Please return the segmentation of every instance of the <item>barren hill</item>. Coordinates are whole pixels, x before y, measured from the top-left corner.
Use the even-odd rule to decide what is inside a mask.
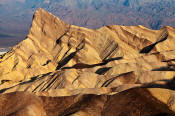
[[[52,14],[47,12],[42,9],[38,9],[34,15],[31,27],[26,39],[15,46],[7,53],[0,56],[0,93],[0,115],[5,116],[20,116],[24,115],[29,116],[150,116],[175,115],[175,105],[174,107],[175,93],[174,91],[175,87],[174,83],[175,71],[175,45],[175,28],[169,27],[165,27],[158,30],[152,30],[141,26],[119,26],[115,25],[111,26],[105,26],[98,29],[89,29],[68,24],[64,22]]]

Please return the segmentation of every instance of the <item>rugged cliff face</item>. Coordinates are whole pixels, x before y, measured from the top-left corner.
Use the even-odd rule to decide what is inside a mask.
[[[0,93],[0,115],[15,115],[20,116],[24,114],[27,116],[80,116],[153,116],[157,116],[165,114],[170,114],[174,115],[175,110],[174,107],[174,94],[175,60],[175,29],[171,27],[165,27],[157,31],[146,28],[142,26],[105,26],[95,30],[67,24],[51,14],[39,8],[34,15],[30,31],[25,40],[15,46],[7,53],[1,56],[0,57]],[[1,110],[5,108],[8,110]]]

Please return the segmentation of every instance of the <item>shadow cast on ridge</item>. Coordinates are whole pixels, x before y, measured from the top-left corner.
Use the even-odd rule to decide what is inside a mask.
[[[77,53],[78,52],[81,50],[85,47],[85,40],[84,38],[76,48],[76,50],[77,51],[73,52],[66,57],[62,59],[62,60],[58,62],[58,67],[57,65],[56,70],[59,70],[60,69],[70,61]],[[69,51],[69,50],[68,49],[68,51]],[[67,52],[66,53],[67,55]],[[64,57],[64,56],[63,55],[63,57]]]
[[[175,90],[175,75],[174,78],[170,80],[166,79],[167,80],[159,80],[159,82],[164,82],[164,84],[155,83],[157,82],[158,82],[158,81],[145,84],[144,84],[140,87],[145,88],[162,88],[166,89]]]
[[[164,30],[159,37],[157,42],[155,42],[155,43],[145,47],[142,49],[141,49],[139,53],[149,53],[155,46],[161,42],[165,41],[168,37],[168,33],[167,30]]]
[[[117,58],[112,58],[105,60],[101,63],[95,64],[90,64],[78,63],[71,67],[65,67],[61,69],[73,69],[71,68],[78,69],[89,68],[93,68],[93,67],[105,65],[110,62],[117,60],[120,60],[124,57],[115,57]],[[98,73],[98,72],[97,71],[97,73]]]
[[[40,78],[42,78],[52,73],[51,72],[44,74],[40,77],[39,76],[39,75],[31,78],[31,79],[27,81],[21,82],[19,84],[12,86],[8,88],[5,88],[0,90],[0,94],[3,93],[8,90],[13,88],[17,86],[20,86],[26,84],[31,83],[39,79]],[[39,77],[39,78],[38,79],[38,77]]]
[[[153,69],[151,70],[154,71],[175,71],[175,65],[169,65],[167,66],[161,67]]]

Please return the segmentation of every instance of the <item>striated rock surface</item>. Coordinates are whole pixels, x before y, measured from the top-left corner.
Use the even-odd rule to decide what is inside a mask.
[[[174,104],[175,98],[175,80],[175,28],[169,27],[165,27],[158,30],[151,30],[142,26],[105,26],[95,30],[67,24],[51,14],[39,8],[34,15],[32,24],[29,33],[24,41],[15,46],[5,54],[0,56],[0,115],[5,116],[85,116],[162,116],[175,115],[175,108]]]

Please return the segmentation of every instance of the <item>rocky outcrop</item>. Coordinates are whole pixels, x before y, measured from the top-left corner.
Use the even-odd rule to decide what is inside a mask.
[[[10,107],[15,107],[10,110],[0,111],[1,115],[20,115],[25,114],[31,116],[31,115],[52,116],[69,116],[67,115],[76,116],[115,116],[157,116],[165,114],[169,114],[174,115],[175,110],[173,100],[175,85],[174,87],[175,67],[175,38],[175,29],[171,27],[165,27],[159,30],[151,30],[142,26],[105,26],[95,30],[67,24],[51,14],[39,8],[34,15],[30,31],[25,40],[15,46],[8,52],[0,57],[0,91],[2,100],[0,100],[0,106],[4,106],[5,102],[9,101],[5,106],[7,110]],[[17,107],[13,106],[19,102]]]
[[[167,90],[163,89],[137,89],[133,89],[122,92],[117,94],[109,95],[102,94],[100,95],[96,95],[98,92],[95,94],[78,94],[71,96],[58,97],[58,96],[54,97],[42,96],[36,96],[33,94],[23,92],[19,92],[11,93],[0,95],[1,100],[0,101],[0,110],[1,108],[0,114],[4,116],[6,115],[23,116],[21,115],[32,116],[175,116],[174,109],[174,91]]]

